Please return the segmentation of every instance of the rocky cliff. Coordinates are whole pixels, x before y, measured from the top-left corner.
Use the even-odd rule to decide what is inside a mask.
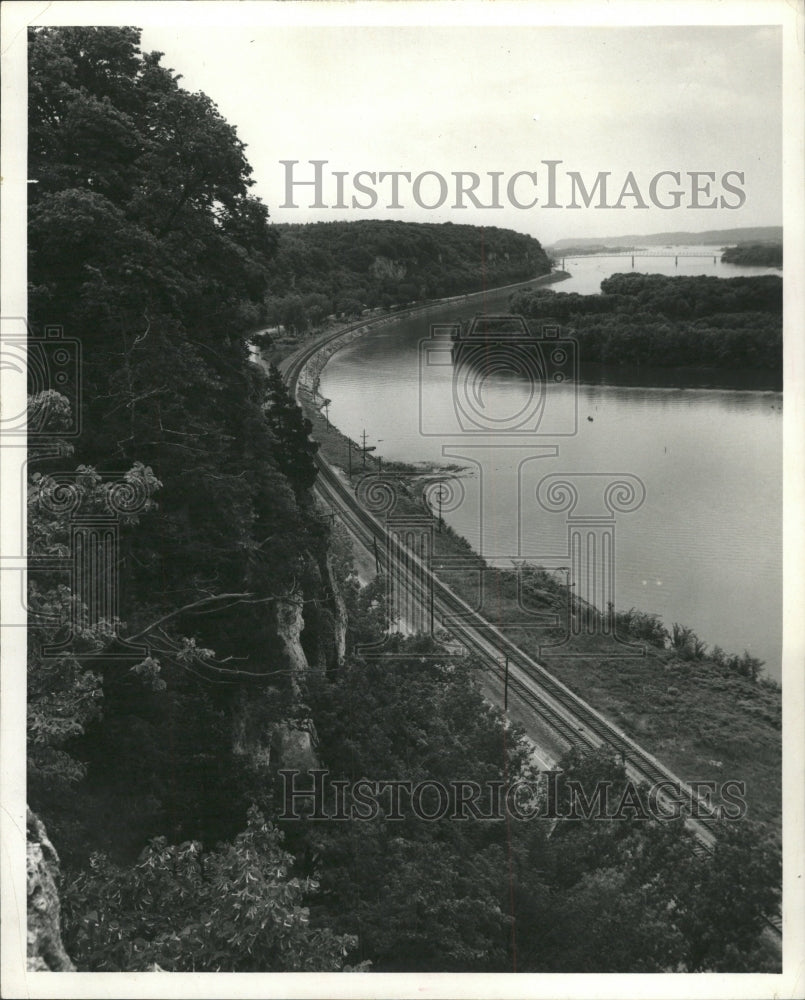
[[[27,965],[29,971],[75,971],[75,967],[64,949],[61,937],[60,904],[57,886],[60,864],[58,854],[49,839],[44,824],[29,808],[27,814]]]

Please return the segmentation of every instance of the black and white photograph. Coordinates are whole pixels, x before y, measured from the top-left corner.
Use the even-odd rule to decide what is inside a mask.
[[[2,5],[2,257],[0,467],[2,474],[2,996],[7,997],[802,997],[803,883],[803,585],[805,484],[803,4],[779,2],[228,2],[16,4]]]

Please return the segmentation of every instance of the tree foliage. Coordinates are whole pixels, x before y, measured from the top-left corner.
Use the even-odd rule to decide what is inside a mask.
[[[781,243],[756,243],[754,244],[743,244],[725,249],[721,258],[723,262],[734,264],[783,268],[783,247]]]
[[[164,837],[152,840],[133,867],[121,868],[102,855],[93,855],[89,869],[72,882],[65,896],[65,919],[70,930],[66,938],[67,948],[82,967],[94,971],[146,971],[156,966],[165,971],[224,972],[293,972],[338,971],[354,942],[327,929],[312,927],[305,897],[319,887],[313,878],[296,878],[292,873],[293,857],[282,848],[282,835],[253,807],[249,812],[247,828],[231,842],[206,853],[198,841],[169,846]]]
[[[542,290],[514,294],[511,308],[534,322],[567,323],[568,333],[578,340],[581,363],[591,363],[666,366],[699,366],[729,368],[756,368],[781,372],[782,366],[782,280],[773,275],[724,279],[706,276],[678,277],[634,274],[615,274],[601,282],[601,295],[583,295]]]
[[[291,681],[274,605],[290,598],[316,610],[327,600],[322,582],[328,537],[308,495],[316,473],[308,426],[274,370],[267,376],[250,359],[246,336],[274,306],[278,323],[299,332],[329,315],[467,291],[547,273],[548,263],[537,240],[496,229],[378,222],[282,228],[281,239],[254,197],[243,144],[207,96],[185,91],[157,53],[141,53],[136,28],[35,29],[30,36],[29,175],[33,180],[29,222],[30,318],[36,329],[55,324],[83,342],[85,364],[74,387],[84,426],[77,473],[67,447],[54,448],[29,485],[31,554],[68,556],[69,520],[44,503],[68,470],[87,510],[102,510],[114,475],[146,496],[147,530],[121,519],[120,621],[93,622],[55,569],[32,575],[29,693],[32,795],[55,837],[66,866],[66,946],[82,968],[112,970],[296,971],[345,968],[344,961],[372,961],[381,970],[498,971],[725,969],[755,963],[762,913],[776,901],[777,861],[749,828],[725,837],[713,860],[693,858],[682,825],[578,822],[563,824],[390,820],[287,827],[288,853],[277,828],[248,802],[273,799],[267,780],[259,789],[234,751],[233,714],[247,695],[264,724],[311,712],[319,732],[321,757],[334,777],[505,782],[534,774],[529,745],[483,698],[472,661],[444,656],[427,638],[393,639],[394,662],[361,661],[354,645],[380,639],[387,620],[382,579],[362,591],[352,573],[344,595],[352,620],[345,668]],[[756,348],[755,312],[776,316],[776,285],[732,285],[726,298],[709,285],[676,291],[631,277],[611,283],[593,307],[573,299],[567,315],[622,324],[621,311],[639,325],[662,306],[682,332],[735,328]],[[615,761],[566,759],[565,776],[624,779]],[[140,662],[123,664],[104,654],[116,633],[149,648]],[[66,421],[68,403],[40,388],[31,405]],[[68,636],[70,653],[46,657],[44,645]],[[562,297],[531,299],[536,317]],[[306,634],[328,616],[311,612],[304,620]],[[656,634],[656,622],[632,624]]]
[[[720,824],[715,855],[695,853],[693,835],[681,820],[657,820],[650,811],[646,788],[634,789],[622,764],[604,748],[596,753],[568,752],[558,765],[556,810],[560,818],[439,819],[425,822],[404,806],[402,819],[390,819],[390,799],[374,820],[299,822],[290,832],[299,856],[315,856],[322,866],[321,918],[358,936],[358,955],[379,971],[657,972],[713,970],[774,969],[776,960],[763,943],[764,914],[774,912],[779,900],[779,854],[763,840],[763,833],[745,821]],[[473,678],[473,664],[461,659],[441,660],[429,640],[398,640],[396,661],[369,663],[354,659],[341,677],[317,680],[308,694],[321,739],[321,752],[333,779],[472,781],[481,784],[527,782],[544,794],[524,737],[485,703]],[[570,783],[593,804],[597,787],[608,782],[608,819],[571,811]]]
[[[279,466],[302,469],[305,457],[292,455],[293,440],[277,441],[263,407],[269,390],[264,372],[250,361],[245,335],[261,312],[268,264],[278,242],[264,206],[250,194],[251,172],[242,143],[207,95],[185,91],[157,53],[140,53],[137,29],[76,27],[32,30],[30,38],[29,170],[36,182],[30,205],[30,318],[36,329],[54,323],[82,341],[84,362],[79,395],[83,416],[82,457],[95,468],[119,468],[143,461],[164,486],[150,531],[129,536],[122,552],[123,582],[130,635],[168,613],[176,633],[196,635],[198,650],[211,648],[247,673],[265,673],[279,652],[270,600],[297,585],[312,550],[321,545],[322,530],[308,515],[302,482],[290,483]],[[293,404],[285,399],[281,430],[293,426]],[[248,599],[214,602],[217,595],[248,594]]]
[[[271,364],[268,378],[267,397],[265,412],[274,437],[273,455],[279,468],[300,496],[312,487],[316,478],[317,470],[313,457],[318,449],[318,444],[310,439],[312,424],[304,415],[287,388],[277,367]]]
[[[276,226],[280,239],[278,251],[269,268],[270,292],[266,300],[269,322],[284,325],[289,332],[303,333],[308,325],[317,326],[330,314],[347,319],[360,315],[364,309],[395,307],[419,300],[456,295],[536,277],[550,272],[550,261],[536,238],[500,228],[461,225],[408,223],[388,220],[363,220],[349,223],[339,222]]]
[[[89,516],[108,513],[110,493],[116,484],[102,478],[94,468],[81,465],[66,484],[29,467],[27,497],[27,527],[29,552],[32,559],[28,580],[28,608],[27,721],[29,794],[35,798],[69,786],[85,776],[85,764],[70,752],[70,743],[86,732],[87,725],[100,717],[103,693],[99,659],[112,641],[121,622],[114,620],[92,620],[80,593],[75,593],[57,569],[36,569],[44,561],[69,557],[73,511]],[[122,478],[127,489],[141,497],[141,511],[146,514],[156,508],[154,496],[162,485],[149,468],[137,462]],[[69,401],[51,390],[46,400],[40,395],[29,398],[29,419],[33,421],[38,411],[46,411],[49,430],[54,433],[69,419]],[[161,684],[157,664],[151,675],[152,684]],[[122,519],[136,525],[140,516],[133,514]]]
[[[300,482],[291,483],[279,466],[302,469],[310,446],[294,457],[292,435],[276,439],[264,407],[269,389],[265,373],[251,361],[246,339],[262,310],[267,268],[278,241],[265,207],[251,195],[251,171],[243,144],[206,95],[186,91],[156,53],[141,53],[137,28],[39,28],[30,32],[29,175],[33,180],[29,211],[29,318],[36,333],[53,324],[82,343],[83,365],[71,390],[82,417],[81,461],[106,481],[128,469],[147,469],[159,487],[159,505],[148,512],[147,530],[122,530],[118,564],[121,635],[148,648],[139,666],[97,656],[90,671],[64,662],[59,678],[50,664],[47,685],[62,684],[62,700],[74,699],[60,749],[87,775],[78,793],[35,802],[58,840],[65,863],[79,866],[94,847],[131,861],[149,836],[214,841],[241,828],[246,804],[232,748],[230,708],[240,686],[290,688],[289,666],[277,633],[276,601],[307,585],[324,553],[325,535]],[[73,596],[60,589],[63,577],[33,595],[46,611],[59,600],[62,619]],[[55,454],[39,467],[45,476],[70,472],[69,455]],[[285,399],[282,428],[293,426],[293,405]],[[102,696],[103,716],[88,711]],[[39,713],[34,720],[37,740],[44,730]]]
[[[541,862],[542,909],[530,899],[519,898],[517,917],[520,956],[524,970],[562,972],[775,971],[779,961],[762,937],[765,915],[775,912],[780,900],[780,852],[765,842],[762,833],[749,821],[716,823],[715,853],[693,852],[693,836],[681,818],[661,821],[651,817],[646,788],[642,788],[625,816],[611,819],[586,818],[559,820]],[[559,812],[567,815],[569,784],[574,781],[591,801],[598,782],[609,782],[609,802],[618,804],[628,785],[624,768],[604,751],[587,755],[573,750],[560,763]]]
[[[502,819],[479,822],[423,821],[406,809],[403,821],[380,816],[372,821],[318,823],[303,832],[308,848],[322,858],[322,912],[358,938],[360,960],[371,960],[375,971],[494,971],[505,968],[509,932],[507,828]],[[467,661],[440,662],[430,639],[401,640],[395,650],[400,658],[390,662],[353,660],[338,678],[314,681],[308,694],[319,734],[322,754],[334,778],[387,781],[454,780],[500,781],[528,771],[528,748],[517,730],[505,737],[498,712],[484,702]]]

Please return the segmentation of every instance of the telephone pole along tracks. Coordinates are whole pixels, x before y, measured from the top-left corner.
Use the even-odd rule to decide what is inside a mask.
[[[628,777],[634,782],[671,788],[674,796],[658,794],[659,801],[680,803],[698,818],[687,818],[687,824],[695,836],[699,851],[712,852],[716,836],[708,826],[717,819],[717,811],[701,799],[691,787],[513,643],[498,627],[481,616],[440,580],[426,563],[388,534],[384,525],[360,504],[350,487],[318,452],[315,457],[319,472],[315,488],[320,497],[338,513],[348,531],[365,549],[380,551],[395,565],[395,576],[407,589],[410,597],[445,622],[450,633],[479,658],[490,674],[500,677],[504,657],[509,661],[508,689],[521,705],[567,745],[589,750],[610,747],[622,760]],[[350,340],[378,324],[365,320],[304,346],[282,364],[288,386],[295,395],[301,371],[321,352],[329,358],[339,340]],[[422,307],[393,314],[395,320],[426,309]],[[773,916],[768,923],[780,936],[781,920]],[[400,573],[400,567],[407,567],[408,572]],[[465,302],[473,297],[460,297]]]

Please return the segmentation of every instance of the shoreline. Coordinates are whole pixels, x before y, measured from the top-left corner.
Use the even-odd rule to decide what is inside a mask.
[[[318,441],[323,455],[353,482],[358,475],[387,472],[407,477],[413,487],[421,492],[429,479],[447,475],[458,478],[472,467],[429,461],[414,462],[400,461],[385,461],[375,447],[367,449],[365,456],[360,445],[331,423],[326,412],[326,404],[330,402],[319,391],[320,375],[332,356],[346,344],[374,331],[377,327],[404,315],[408,315],[450,302],[467,301],[523,285],[555,283],[571,276],[568,272],[557,270],[527,281],[428,302],[409,309],[392,312],[379,317],[368,317],[365,325],[356,330],[350,327],[344,331],[345,339],[336,336],[331,342],[332,348],[315,358],[322,358],[308,373],[313,378],[305,379],[306,366],[299,380],[298,391],[303,411],[313,425],[313,439]],[[782,395],[782,390],[770,388],[744,388],[707,385],[652,385],[625,383],[585,382],[580,377],[579,384],[615,391],[622,388],[674,391],[762,392],[771,395]],[[464,537],[457,534],[445,521],[442,526],[458,541],[462,554],[470,553],[480,561],[484,562]],[[729,369],[715,369],[705,366],[677,366],[657,370],[670,372],[680,370],[705,374],[711,371],[729,372]],[[770,676],[763,676],[762,668],[758,680],[781,690],[781,682]],[[642,366],[615,366],[593,365],[600,370],[629,367],[637,371]],[[333,328],[315,335],[320,339],[332,336]],[[592,607],[593,614],[604,615],[601,609]],[[631,608],[643,614],[649,614],[641,609]],[[710,650],[721,648],[715,643]]]
[[[544,656],[539,645],[551,636],[530,630],[520,602],[518,569],[486,568],[488,593],[495,595],[494,607],[481,612],[508,623],[501,630],[529,655],[542,660],[553,675],[676,772],[691,780],[722,781],[725,775],[745,781],[752,815],[766,825],[772,838],[779,839],[781,743],[780,738],[781,687],[772,677],[753,680],[712,659],[710,649],[698,658],[688,647],[654,646],[645,638],[628,635],[628,641],[644,644],[646,655],[623,658],[601,635],[581,636],[567,655]],[[427,483],[446,468],[428,463],[417,464],[386,462],[375,452],[367,452],[365,468],[360,447],[326,420],[324,413],[314,405],[309,391],[300,387],[299,399],[322,454],[344,480],[356,487],[361,479],[387,473],[400,476],[402,501],[397,512],[422,514],[422,492]],[[477,603],[478,569],[487,565],[466,539],[436,517],[432,568],[443,582],[474,607]],[[568,601],[568,586],[524,559],[531,611],[561,614]],[[641,614],[637,609],[615,609],[620,615]],[[455,570],[456,556],[465,560],[465,569]],[[579,610],[583,614],[602,615],[598,609]],[[352,476],[349,472],[349,447],[352,451]]]
[[[302,345],[325,340],[341,329],[344,334],[369,332],[380,325],[451,303],[470,303],[474,300],[510,289],[523,289],[527,286],[554,284],[572,277],[569,272],[553,268],[549,273],[513,283],[442,298],[422,301],[408,307],[398,307],[382,312],[328,324],[303,337],[285,333],[277,337],[277,344],[267,351],[257,347],[253,348],[256,360],[264,366],[273,361],[282,371],[283,363]],[[261,326],[247,334],[246,340],[264,333],[271,334],[266,326]],[[357,331],[353,328],[362,321],[366,329]],[[341,345],[336,342],[336,351]]]
[[[461,478],[463,474],[472,474],[472,467],[428,461],[414,462],[384,460],[375,448],[367,449],[364,462],[361,445],[350,438],[327,419],[323,412],[322,396],[312,394],[309,388],[300,386],[300,405],[313,426],[311,437],[320,444],[321,453],[330,465],[334,466],[353,487],[366,476],[387,473],[407,477],[404,481],[409,499],[417,501],[417,510],[421,510],[420,503],[423,488],[432,480],[442,478]],[[457,533],[446,521],[442,520],[440,530],[453,538],[462,555],[469,553],[481,564],[487,565],[486,559],[478,554],[467,539]],[[781,689],[781,685],[774,677],[759,675],[758,682]],[[603,616],[606,612],[594,606],[589,606],[590,613]],[[538,563],[524,557],[523,563],[541,570]],[[638,608],[631,608],[639,614],[653,615]],[[560,588],[563,593],[568,594],[568,587],[561,583]],[[711,646],[709,642],[705,645],[712,649],[720,648],[717,643]],[[626,613],[627,609],[615,609],[616,613]],[[706,654],[702,659],[710,663]]]

